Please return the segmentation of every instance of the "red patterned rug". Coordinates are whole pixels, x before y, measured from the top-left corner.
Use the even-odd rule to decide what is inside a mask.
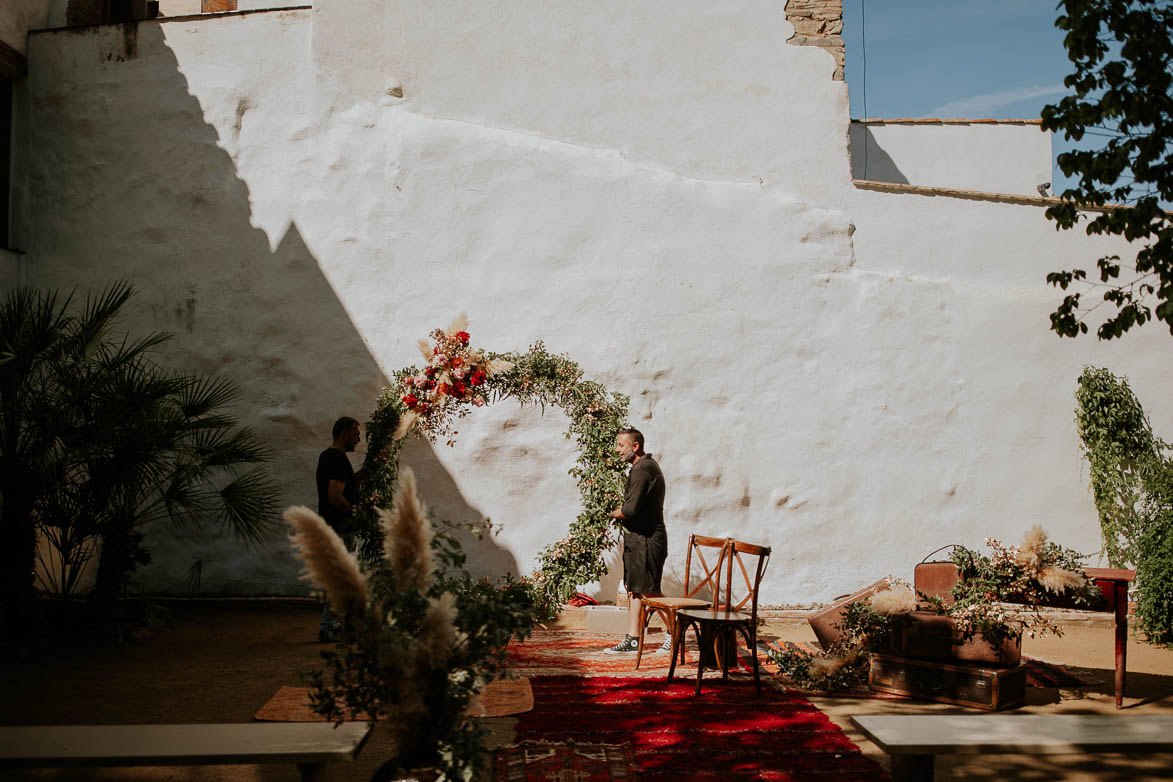
[[[632,749],[630,745],[526,742],[500,748],[494,751],[494,782],[544,782],[565,780],[573,782],[633,782],[637,780]]]
[[[801,695],[766,685],[760,695],[755,695],[753,683],[744,679],[708,684],[700,697],[693,696],[694,684],[686,681],[667,683],[661,678],[586,676],[580,674],[532,678],[535,708],[519,717],[517,739],[557,742],[632,744],[639,778],[645,782],[737,780],[877,782],[888,776],[873,760],[866,758],[838,727]]]
[[[657,651],[664,635],[658,634],[649,636],[647,640],[648,651],[644,653],[639,671],[634,670],[636,656],[632,654],[612,655],[605,653],[606,648],[615,644],[618,639],[615,635],[592,633],[574,630],[536,630],[524,643],[511,642],[508,647],[508,664],[515,675],[528,677],[565,675],[586,676],[615,676],[665,679],[670,662],[669,655]],[[676,674],[682,678],[695,680],[697,655],[695,641],[690,633],[686,646],[686,661],[684,665],[677,665]],[[744,647],[739,647],[738,667],[730,669],[730,677],[752,676],[752,664]],[[707,670],[704,677],[721,677],[720,672]],[[760,655],[758,660],[765,661],[764,655]]]

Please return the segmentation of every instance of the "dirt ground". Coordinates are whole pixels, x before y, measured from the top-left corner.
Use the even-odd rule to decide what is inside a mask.
[[[0,725],[247,722],[280,686],[300,684],[299,672],[318,669],[323,646],[316,642],[319,608],[308,600],[169,602],[151,611],[148,627],[132,622],[32,639],[19,647],[4,649],[0,669]],[[1147,713],[1173,713],[1173,651],[1131,639],[1128,652],[1128,691],[1123,711],[1115,712],[1112,684],[1113,632],[1109,618],[1069,623],[1063,639],[1026,639],[1024,654],[1071,667],[1091,685],[1073,689],[1031,689],[1024,713],[1118,713],[1121,718],[1138,718]],[[1122,755],[1036,757],[992,756],[939,758],[937,779],[1104,780],[1173,779],[1173,755]],[[86,770],[34,770],[4,773],[4,780],[109,780],[281,782],[299,779],[293,765],[260,766],[137,768]],[[884,754],[860,736],[847,721],[848,715],[885,712],[922,713],[966,711],[938,704],[816,697],[811,699],[847,731],[866,753],[885,763]],[[367,780],[393,749],[377,727],[356,763],[330,766],[329,780]],[[806,623],[792,616],[769,618],[762,635],[797,641],[814,639]],[[496,742],[510,741],[512,720],[506,718],[488,721]]]

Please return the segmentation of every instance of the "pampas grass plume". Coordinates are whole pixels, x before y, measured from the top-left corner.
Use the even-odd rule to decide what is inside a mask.
[[[420,668],[440,668],[445,666],[451,648],[455,641],[456,596],[450,592],[444,592],[439,597],[431,599],[427,608],[416,647]]]
[[[406,436],[411,429],[415,426],[420,417],[415,411],[408,411],[402,415],[392,436],[394,440],[401,439]]]
[[[1041,562],[1041,556],[1047,541],[1047,533],[1038,525],[1034,525],[1025,534],[1021,545],[1015,558],[1017,563],[1024,568],[1037,569]]]
[[[847,659],[842,657],[819,657],[812,660],[808,670],[810,675],[814,677],[823,677],[830,678],[847,664]]]
[[[454,337],[458,332],[467,331],[468,323],[468,319],[466,313],[461,313],[454,319],[447,332],[446,332],[449,337]]]
[[[423,594],[434,582],[434,565],[431,547],[433,532],[423,504],[419,498],[414,473],[405,467],[400,477],[398,490],[395,495],[393,512],[379,511],[380,518],[384,531],[384,551],[393,569],[399,589],[413,587]]]
[[[366,606],[369,596],[368,584],[353,555],[348,552],[342,540],[317,513],[304,506],[294,506],[285,511],[283,518],[293,531],[290,539],[307,568],[303,576],[315,586],[325,591],[327,598],[337,613],[343,614],[355,605]]]
[[[870,602],[872,610],[881,615],[889,615],[913,612],[916,608],[916,595],[911,589],[900,587],[890,589],[878,592],[871,597]]]
[[[417,345],[424,360],[425,364],[430,364],[435,356],[432,345],[426,340],[421,338],[417,341]]]
[[[495,359],[485,364],[485,373],[491,376],[498,375],[507,372],[514,367],[515,363],[499,359]]]
[[[1046,567],[1041,570],[1038,577],[1039,584],[1049,591],[1058,594],[1069,590],[1078,589],[1084,585],[1086,579],[1082,574],[1056,567]]]

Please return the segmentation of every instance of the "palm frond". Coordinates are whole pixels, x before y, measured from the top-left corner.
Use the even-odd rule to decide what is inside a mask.
[[[200,419],[217,409],[228,405],[238,400],[241,394],[238,386],[229,379],[210,375],[196,376],[188,376],[182,377],[182,383],[178,396],[179,407],[188,419]]]
[[[102,342],[115,322],[121,310],[133,295],[133,286],[125,281],[119,281],[109,285],[96,297],[87,296],[83,305],[82,314],[71,322],[69,330],[69,347],[75,354],[82,357],[91,355],[93,350]]]
[[[276,485],[262,468],[257,468],[237,477],[218,492],[222,506],[220,517],[221,524],[239,538],[251,544],[259,544],[274,530],[277,521],[280,493]]]

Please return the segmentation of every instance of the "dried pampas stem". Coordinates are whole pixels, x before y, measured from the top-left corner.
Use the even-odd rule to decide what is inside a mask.
[[[449,337],[454,337],[458,332],[467,331],[468,325],[468,319],[466,313],[462,313],[454,319],[447,332],[446,332]]]
[[[392,436],[394,440],[399,440],[407,435],[419,420],[420,416],[413,411],[408,411],[402,415]]]
[[[435,355],[433,351],[433,348],[427,340],[423,339],[419,339],[417,344],[421,354],[426,364],[431,363]]]
[[[1041,570],[1038,576],[1038,580],[1041,586],[1053,593],[1060,594],[1069,590],[1078,589],[1084,585],[1085,581],[1083,574],[1055,567],[1046,567]]]
[[[872,610],[881,615],[889,615],[913,612],[916,608],[916,595],[911,589],[900,587],[896,587],[878,592],[871,597],[870,602]]]
[[[486,374],[491,375],[498,375],[509,371],[514,367],[514,363],[505,360],[495,359],[487,363],[485,367]]]
[[[1036,570],[1040,565],[1043,552],[1047,542],[1047,533],[1038,525],[1034,525],[1025,534],[1015,559],[1020,566]]]
[[[424,619],[415,651],[418,656],[417,670],[445,667],[451,649],[456,639],[455,635],[456,599],[452,592],[444,592],[438,597],[430,600]]]
[[[434,582],[434,565],[431,547],[433,532],[423,504],[419,498],[414,473],[405,467],[399,479],[399,489],[395,495],[393,512],[389,513],[384,509],[379,512],[384,532],[384,549],[400,589],[412,587],[423,594]]]
[[[366,606],[369,596],[368,584],[353,555],[347,552],[345,545],[341,539],[318,514],[303,505],[288,508],[283,515],[285,521],[293,530],[290,539],[307,568],[303,577],[325,592],[330,604],[341,615],[356,606]]]

